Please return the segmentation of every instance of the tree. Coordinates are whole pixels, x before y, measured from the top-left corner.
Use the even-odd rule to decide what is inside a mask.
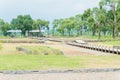
[[[60,19],[59,22],[55,28],[56,28],[58,32],[62,34],[62,36],[65,36],[65,28],[66,26],[65,19]]]
[[[88,19],[92,14],[91,9],[87,9],[87,11],[86,9],[82,15],[81,14],[82,26],[80,27],[83,27],[88,26]],[[82,29],[83,28],[81,28],[81,29]]]
[[[33,29],[39,29],[39,36],[43,36],[42,32],[41,31],[41,30],[46,28],[48,31],[48,36],[49,34],[49,21],[41,20],[42,19],[37,19],[37,20],[33,22]]]
[[[33,20],[30,15],[23,15],[25,16],[21,15],[18,15],[16,19],[14,19],[16,18],[12,19],[11,24],[13,29],[20,29],[22,32],[23,36],[25,36],[27,30],[28,32],[32,29],[33,21]]]
[[[95,36],[96,30],[97,29],[94,17],[92,16],[94,15],[92,15],[88,17],[88,24],[89,28],[92,32],[92,36]]]
[[[75,27],[77,31],[77,35],[79,36],[80,34],[82,37],[82,29],[83,25],[82,16],[83,15],[79,14],[75,16],[76,21],[76,25],[78,26]]]
[[[28,31],[32,30],[33,20],[30,15],[24,15],[24,21],[23,22],[24,30],[30,32]]]
[[[120,1],[117,6],[117,19],[118,31],[120,31]]]
[[[117,31],[118,27],[117,29],[118,25],[116,24],[118,24],[117,19],[117,10],[118,2],[120,2],[119,0],[101,0],[100,4],[101,2],[102,4],[103,5],[109,7],[112,12],[113,18],[113,24],[114,22],[113,29],[113,38],[116,38],[118,34],[118,29]]]
[[[101,32],[104,27],[105,27],[106,17],[106,10],[104,9],[103,8],[101,4],[100,2],[99,7],[98,9],[97,7],[93,9],[94,13],[93,11],[94,15],[94,17],[95,23],[97,27],[98,33],[98,39],[102,38],[101,37]]]
[[[5,20],[0,19],[0,28],[3,34],[3,35],[7,36],[9,34],[7,32],[10,28],[10,24],[6,22],[3,21]]]
[[[60,20],[56,19],[55,19],[52,24],[53,26],[52,34],[54,37],[55,33],[56,27],[57,29],[60,23]],[[60,32],[60,29],[59,30]]]
[[[69,19],[65,19],[64,22],[64,27],[65,27],[67,31],[69,36],[71,36],[71,31],[73,28],[74,23]]]
[[[48,37],[50,34],[49,29],[50,31],[49,24],[51,22],[47,21],[44,20],[45,27],[47,30]]]

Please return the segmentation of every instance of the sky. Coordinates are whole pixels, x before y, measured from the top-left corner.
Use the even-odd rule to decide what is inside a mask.
[[[48,20],[52,22],[55,19],[67,18],[73,16],[75,16],[77,14],[83,13],[85,9],[92,8],[98,6],[98,4],[100,0],[0,0],[0,19],[4,19],[5,21],[9,22],[13,19],[11,18],[16,18],[18,14],[19,15],[23,15],[30,14],[33,19],[40,19],[38,18]]]

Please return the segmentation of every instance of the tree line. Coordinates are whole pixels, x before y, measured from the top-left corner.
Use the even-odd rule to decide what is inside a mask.
[[[78,14],[69,18],[59,19],[55,19],[52,24],[52,32],[51,30],[50,34],[51,32],[54,37],[56,32],[63,36],[71,36],[75,35],[77,36],[81,36],[83,35],[83,31],[88,31],[93,36],[98,36],[98,39],[100,39],[102,35],[110,35],[114,38],[118,37],[119,36],[120,26],[120,0],[101,0],[99,3],[98,7],[93,7],[95,8],[85,10],[82,14]],[[49,21],[40,19],[35,20],[34,21],[30,15],[18,15],[17,18],[13,18],[10,23],[3,21],[5,20],[0,19],[0,29],[5,36],[8,35],[7,30],[12,30],[10,29],[16,30],[20,30],[22,31],[22,35],[25,36],[25,32],[27,31],[29,32],[31,30],[36,30],[36,29],[40,31],[39,34],[39,35],[43,35],[41,33],[41,29],[46,28],[48,31],[48,36],[49,34],[49,29],[50,31],[49,23],[50,23]]]
[[[2,19],[0,19],[0,29],[5,37],[6,36],[10,33],[7,33],[8,30],[21,30],[22,31],[22,35],[25,36],[27,30],[29,32],[31,30],[39,30],[40,34],[39,32],[39,36],[43,35],[41,33],[41,29],[43,28],[47,28],[45,29],[49,30],[49,21],[40,19],[35,20],[34,21],[30,15],[18,15],[17,18],[13,18],[10,23],[6,22]]]
[[[81,36],[83,35],[82,32],[83,34],[83,29],[86,29],[92,33],[91,35],[93,36],[98,35],[98,39],[100,39],[102,35],[106,35],[109,34],[114,38],[118,37],[119,36],[120,26],[120,0],[101,0],[99,3],[98,7],[93,7],[95,8],[85,10],[83,14],[78,14],[74,16],[69,18],[59,19],[55,19],[53,22],[53,28],[52,33],[53,37],[55,35],[55,31],[60,32],[58,33],[64,36],[72,36],[74,33],[75,32],[77,36]]]

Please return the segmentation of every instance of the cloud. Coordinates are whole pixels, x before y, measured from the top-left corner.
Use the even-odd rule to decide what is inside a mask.
[[[61,18],[73,16],[76,14],[81,13],[86,9],[89,8],[91,8],[98,5],[97,3],[101,0],[0,0],[0,18],[2,18],[6,20],[6,21],[10,21],[13,18],[20,14],[24,15],[25,14],[30,14],[34,19],[38,18],[49,19],[47,20],[52,20],[56,18]]]

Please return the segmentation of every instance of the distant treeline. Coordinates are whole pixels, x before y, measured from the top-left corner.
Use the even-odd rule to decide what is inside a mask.
[[[120,26],[120,0],[101,0],[98,7],[94,7],[93,9],[89,9],[85,10],[83,14],[79,14],[69,18],[61,19],[55,19],[53,23],[53,30],[52,34],[55,35],[55,31],[59,32],[61,35],[66,36],[64,35],[71,36],[75,34],[78,36],[82,36],[83,35],[83,31],[90,31],[92,36],[98,35],[98,39],[100,39],[102,35],[108,35],[108,34],[112,36],[114,38],[118,37],[119,36]]]
[[[43,20],[41,19],[33,20],[31,16],[29,15],[18,15],[17,18],[13,18],[11,22],[10,23],[6,22],[2,19],[0,19],[0,28],[4,36],[6,36],[10,33],[7,33],[8,30],[21,30],[22,31],[22,35],[25,36],[27,30],[28,33],[30,30],[39,30],[40,32],[39,34],[41,35],[41,29],[43,28],[47,28],[45,29],[49,30],[49,21]]]
[[[74,16],[69,18],[59,19],[55,19],[52,24],[53,26],[51,32],[50,30],[51,35],[55,36],[60,35],[65,36],[82,36],[83,34],[83,32],[90,32],[91,35],[94,36],[98,35],[98,39],[99,39],[104,35],[110,35],[114,38],[118,37],[119,36],[120,26],[120,0],[101,0],[99,3],[98,7],[93,7],[95,8],[85,10],[83,14],[78,14]],[[13,18],[10,24],[1,19],[0,22],[0,27],[4,35],[7,35],[6,31],[10,29],[18,29],[22,31],[22,35],[25,35],[25,32],[34,29],[34,30],[37,29],[41,30],[42,28],[46,28],[48,31],[49,33],[49,21],[39,19],[35,20],[32,19],[30,15],[18,15],[17,18]],[[56,31],[58,33],[57,35],[56,35]]]

